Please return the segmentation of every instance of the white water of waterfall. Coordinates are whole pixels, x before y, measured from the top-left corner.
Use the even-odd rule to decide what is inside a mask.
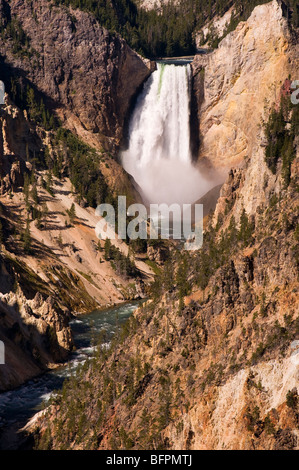
[[[190,94],[191,70],[190,65],[182,66],[158,64],[157,69],[145,83],[144,88],[139,97],[129,125],[129,145],[127,150],[122,153],[122,162],[126,171],[131,174],[141,189],[143,196],[148,203],[185,204],[193,203],[206,193],[211,187],[211,183],[206,180],[192,163],[190,144]]]

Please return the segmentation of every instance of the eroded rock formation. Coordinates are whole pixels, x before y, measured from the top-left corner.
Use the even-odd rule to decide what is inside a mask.
[[[17,264],[13,265],[7,257],[0,255],[0,339],[5,343],[5,364],[0,367],[0,391],[14,388],[31,378],[55,363],[65,361],[73,346],[72,332],[69,325],[70,313],[66,308],[62,310],[50,292],[42,294],[35,290],[33,280],[43,281],[28,269],[27,274],[26,296],[19,283],[21,274]],[[28,289],[32,289],[29,296]]]
[[[240,24],[235,32],[228,36],[211,56],[195,59],[193,65],[200,106],[200,121],[203,144],[201,155],[214,167],[241,166],[230,172],[221,191],[214,216],[205,231],[206,243],[198,253],[182,256],[181,263],[173,258],[173,273],[166,269],[156,287],[157,297],[135,312],[123,337],[102,359],[92,363],[77,378],[76,387],[70,388],[31,429],[39,428],[38,445],[44,449],[68,448],[73,449],[158,449],[298,449],[298,371],[298,191],[298,140],[294,139],[294,152],[290,165],[290,178],[286,185],[282,169],[283,154],[279,155],[276,172],[270,171],[265,161],[265,137],[260,118],[267,119],[269,108],[280,101],[282,86],[289,74],[298,71],[297,45],[293,44],[280,4],[275,1],[256,8],[248,22]],[[86,402],[83,416],[74,416],[75,404]],[[76,425],[86,419],[85,430],[78,436]],[[84,385],[91,382],[92,391],[87,398]]]
[[[286,79],[291,75],[294,80],[297,78],[299,50],[294,38],[291,37],[287,21],[284,15],[281,3],[275,0],[267,4],[256,7],[248,20],[239,24],[237,28],[226,37],[215,51],[206,55],[197,55],[192,65],[194,80],[194,91],[197,97],[201,139],[200,158],[210,166],[219,169],[228,169],[241,163],[245,157],[251,157],[263,122],[270,107],[279,101],[279,90]]]
[[[1,71],[2,79],[10,81],[11,75],[26,77],[47,99],[47,104],[56,111],[69,128],[94,145],[102,145],[113,152],[122,140],[124,123],[129,111],[131,101],[138,89],[150,74],[152,65],[149,61],[144,60],[136,53],[130,49],[124,40],[117,35],[113,36],[108,31],[101,27],[92,15],[76,10],[55,6],[47,0],[27,2],[15,0],[9,2],[1,0],[0,9],[0,22],[5,25],[12,20],[18,23],[26,36],[28,47],[27,54],[14,52],[13,39],[1,40],[1,53],[4,59],[3,69]]]

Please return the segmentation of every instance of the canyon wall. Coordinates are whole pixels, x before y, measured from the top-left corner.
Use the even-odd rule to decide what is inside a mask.
[[[173,4],[175,5],[179,3],[179,0],[140,0],[139,2],[141,7],[145,9],[146,10],[155,10],[159,12],[161,9],[163,5]]]
[[[34,169],[33,155],[43,157],[47,145],[51,152],[62,150],[58,143],[54,146],[53,132],[47,132],[29,120],[26,112],[18,108],[6,94],[6,103],[1,107],[0,126],[0,339],[5,345],[5,365],[0,366],[0,391],[14,388],[58,363],[65,361],[74,346],[69,322],[72,315],[82,313],[144,295],[144,282],[151,271],[143,262],[136,261],[136,265],[143,273],[133,285],[120,273],[116,273],[109,261],[102,260],[103,242],[101,248],[94,229],[99,220],[92,208],[79,204],[69,179],[65,177],[59,179],[52,176],[51,191],[44,189],[48,173],[42,169]],[[132,183],[119,164],[108,156],[99,158],[99,168],[103,169],[103,177],[112,192],[124,194],[135,200],[139,197],[132,189]],[[73,203],[76,211],[76,224],[70,224],[67,214]],[[125,243],[114,241],[126,257],[129,249]],[[27,240],[30,245],[29,249],[24,250],[24,238],[28,226]],[[38,212],[40,217],[38,222],[36,216]],[[36,192],[33,198],[33,186]]]
[[[175,253],[153,287],[152,299],[134,313],[130,321],[110,350],[100,350],[96,361],[91,362],[77,375],[76,383],[67,387],[67,391],[32,424],[31,431],[36,433],[38,446],[42,449],[187,449],[298,450],[299,399],[298,394],[299,353],[298,342],[298,265],[298,121],[296,108],[288,108],[284,130],[286,141],[293,146],[291,158],[286,162],[285,153],[280,149],[275,170],[271,170],[265,159],[267,143],[262,120],[268,121],[270,107],[275,104],[278,111],[286,80],[290,73],[295,80],[298,69],[298,47],[290,33],[280,3],[274,1],[256,8],[248,21],[239,25],[211,55],[196,57],[193,66],[202,141],[201,156],[209,167],[226,170],[232,166],[239,167],[230,171],[221,190],[215,213],[205,227],[203,248],[193,253]],[[284,167],[288,163],[289,179],[285,177]],[[87,382],[93,386],[91,392],[84,386]],[[294,125],[294,136],[292,141],[290,128]]]
[[[0,339],[5,345],[5,364],[0,367],[0,391],[12,389],[57,363],[65,361],[73,347],[72,333],[69,325],[70,313],[68,309],[59,307],[59,300],[53,294],[50,289],[41,288],[43,280],[27,267],[16,259],[12,259],[4,254],[0,254]],[[23,288],[24,278],[28,277]]]
[[[291,183],[287,188],[283,183],[281,161],[274,176],[265,164],[263,147],[251,162],[229,174],[216,209],[218,228],[213,229],[213,219],[205,231],[206,244],[213,244],[214,236],[222,246],[220,254],[224,258],[228,246],[228,255],[203,287],[199,287],[202,277],[214,261],[216,244],[207,258],[197,258],[200,253],[182,255],[187,270],[185,282],[189,281],[191,293],[179,293],[185,285],[178,276],[168,289],[170,273],[164,272],[165,285],[161,295],[135,312],[121,338],[107,353],[100,355],[77,376],[76,386],[70,385],[62,398],[27,428],[38,435],[37,443],[41,449],[136,449],[204,450],[208,449],[229,450],[298,450],[298,424],[299,410],[298,385],[299,375],[298,308],[298,164],[298,141],[291,169]],[[250,224],[250,242],[240,243],[240,208],[248,208],[247,230]],[[249,191],[246,182],[251,182],[253,173],[258,170],[262,176],[257,181],[257,192]],[[182,266],[172,260],[171,268],[182,277]],[[84,411],[75,416],[73,411],[79,403]],[[84,420],[84,432],[78,434],[76,428]],[[88,382],[92,384],[92,392],[88,394],[84,385]]]
[[[145,284],[151,281],[152,271],[142,260],[134,259],[135,270],[134,281],[110,261],[104,259],[104,241],[99,242],[95,230],[99,218],[85,200],[79,200],[68,177],[69,170],[66,166],[71,152],[57,140],[57,130],[45,131],[42,125],[29,120],[27,111],[18,108],[7,93],[0,111],[0,340],[5,344],[5,364],[0,367],[0,391],[12,389],[44,371],[66,360],[73,347],[73,342],[69,322],[72,316],[144,296]],[[108,186],[111,198],[124,193],[130,202],[135,202],[139,198],[130,178],[119,164],[106,152],[98,152],[85,145],[84,159],[88,159],[88,152],[92,151],[102,178],[101,183]],[[50,164],[64,152],[62,171],[58,179],[49,170],[45,170],[46,150]],[[119,240],[112,241],[124,258],[129,251],[127,244]],[[68,214],[73,203],[77,215],[71,224]],[[81,141],[72,136],[78,146],[83,145]],[[50,174],[50,188],[46,183]],[[102,190],[100,182],[95,190]],[[25,250],[25,238],[28,246]]]
[[[76,10],[55,6],[47,0],[27,2],[15,0],[9,2],[0,0],[0,22],[4,27],[12,23],[22,31],[26,38],[23,52],[17,50],[18,46],[11,37],[0,39],[1,53],[3,60],[0,79],[9,83],[12,76],[28,80],[46,99],[47,105],[56,111],[65,125],[93,145],[102,145],[110,151],[116,151],[123,137],[123,127],[129,111],[131,101],[138,89],[150,74],[153,65],[131,50],[120,36],[111,34],[105,29],[101,27],[92,15]]]
[[[267,4],[256,7],[248,20],[239,24],[236,29],[223,39],[215,51],[206,55],[197,55],[192,63],[194,86],[194,92],[197,97],[199,130],[201,144],[199,157],[201,162],[210,167],[225,171],[229,168],[240,165],[245,157],[252,158],[257,137],[260,133],[263,122],[267,117],[269,110],[280,98],[280,90],[283,83],[291,76],[293,80],[297,79],[298,67],[299,48],[295,38],[291,36],[281,3],[275,0]]]
[[[59,362],[66,360],[73,346],[69,321],[72,315],[144,295],[143,282],[151,279],[151,270],[143,262],[135,261],[142,273],[133,285],[122,273],[116,273],[109,261],[102,260],[94,228],[99,220],[92,209],[87,207],[86,201],[78,201],[68,178],[69,172],[66,168],[67,150],[56,139],[56,130],[46,131],[41,121],[35,122],[25,108],[28,104],[28,86],[35,91],[35,103],[30,104],[36,108],[42,98],[46,110],[54,111],[63,126],[97,149],[95,153],[96,167],[112,198],[124,193],[130,202],[140,201],[140,196],[134,188],[132,180],[109,152],[115,156],[124,136],[124,131],[132,100],[155,66],[132,51],[120,36],[111,34],[99,25],[93,16],[84,12],[56,6],[47,0],[26,2],[0,0],[0,7],[0,79],[4,81],[7,92],[4,105],[0,108],[0,249],[0,338],[6,345],[6,363],[0,370],[0,390],[11,389]],[[53,161],[63,154],[63,179],[52,179],[53,190],[51,194],[45,190],[45,154]],[[34,202],[29,188],[26,203],[24,185],[26,175],[28,180],[33,176],[36,193]],[[78,222],[74,228],[67,220],[67,213],[73,202],[76,208]],[[27,219],[29,223],[30,250],[24,251],[24,236]],[[116,242],[119,249],[127,256],[128,248],[125,243]],[[39,224],[32,215],[33,205],[43,221]]]

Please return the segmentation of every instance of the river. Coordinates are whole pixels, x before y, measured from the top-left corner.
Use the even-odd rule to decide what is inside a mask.
[[[45,373],[31,380],[14,390],[6,392],[0,394],[0,450],[15,449],[21,445],[18,430],[25,425],[28,420],[43,407],[43,403],[47,401],[53,391],[61,388],[65,379],[73,373],[79,365],[86,361],[87,358],[92,357],[94,349],[94,341],[102,331],[106,332],[108,342],[112,338],[118,327],[126,321],[140,304],[138,301],[135,301],[105,310],[96,310],[88,314],[77,317],[70,322],[74,335],[76,350],[70,357],[68,363],[54,370]]]

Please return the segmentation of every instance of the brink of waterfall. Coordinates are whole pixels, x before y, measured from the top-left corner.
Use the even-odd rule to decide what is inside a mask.
[[[137,101],[129,126],[129,145],[127,150],[122,153],[122,162],[126,171],[131,174],[141,189],[145,201],[149,203],[188,204],[195,202],[211,188],[211,183],[204,178],[193,164],[190,145],[190,105],[191,83],[191,70],[190,65],[167,65],[163,63],[159,63],[156,70],[147,81]]]

